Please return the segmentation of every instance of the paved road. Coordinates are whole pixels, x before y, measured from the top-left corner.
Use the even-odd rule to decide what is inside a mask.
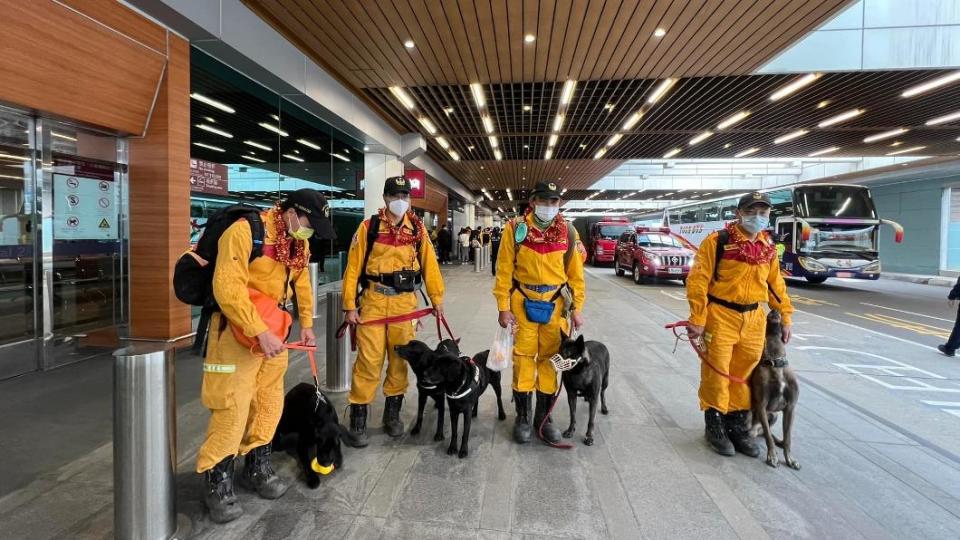
[[[960,358],[946,358],[934,348],[946,340],[951,328],[953,311],[946,302],[947,288],[885,280],[875,281],[838,280],[819,285],[790,280],[788,286],[798,312],[795,317],[794,340],[790,347],[790,358],[803,383],[817,388],[840,405],[867,415],[890,429],[893,440],[903,437],[938,454],[960,466]],[[669,281],[636,286],[629,278],[617,278],[610,268],[588,268],[589,272],[653,304],[678,320],[686,318],[688,310],[682,283]]]

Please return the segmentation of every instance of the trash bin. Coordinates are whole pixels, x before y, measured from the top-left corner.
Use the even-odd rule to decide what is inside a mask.
[[[142,342],[114,352],[113,431],[114,471],[114,538],[169,539],[177,534],[176,499],[176,421],[174,362],[175,350],[172,343],[158,343]]]
[[[352,371],[350,362],[351,358],[351,353],[349,337],[349,332],[343,338],[338,340],[336,336],[337,331],[344,321],[344,313],[342,309],[342,291],[331,291],[326,294],[326,373],[324,391],[333,392],[344,392],[350,389]]]

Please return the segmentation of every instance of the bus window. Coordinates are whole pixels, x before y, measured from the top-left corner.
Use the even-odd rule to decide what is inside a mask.
[[[723,221],[728,221],[732,220],[736,218],[736,209],[737,201],[734,199],[730,199],[721,202],[721,213]]]
[[[670,225],[676,225],[681,223],[680,210],[670,210],[669,215]]]
[[[714,202],[715,203],[707,203],[699,207],[698,212],[698,222],[712,222],[720,220],[720,208],[719,204]]]
[[[793,209],[792,190],[787,189],[770,192],[769,194],[772,206],[771,211],[771,218],[777,218],[783,216],[788,216],[793,215]]]
[[[691,223],[696,223],[697,221],[696,217],[697,211],[697,207],[690,207],[688,208],[681,209],[681,213],[680,217],[681,219],[680,223],[686,224]]]
[[[868,191],[864,188],[859,186],[824,185],[797,186],[796,191],[798,214],[802,217],[821,218],[859,218],[876,219],[876,214],[873,203]]]

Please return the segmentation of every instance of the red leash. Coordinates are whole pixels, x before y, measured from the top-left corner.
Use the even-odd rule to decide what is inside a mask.
[[[433,308],[428,307],[406,314],[362,322],[361,325],[388,325],[415,320],[431,314],[435,313]],[[351,348],[352,352],[357,350],[356,325],[351,325],[345,321],[337,331],[336,335],[337,339],[343,338],[346,333],[348,326],[350,330]],[[439,339],[442,340],[441,323],[446,330],[451,339],[457,340],[443,314],[435,315],[437,322],[437,331]]]
[[[665,328],[672,330],[676,338],[677,342],[684,340],[689,342],[700,359],[704,364],[716,373],[725,378],[733,382],[741,384],[748,384],[748,381],[742,378],[731,375],[720,370],[708,361],[706,347],[701,339],[691,339],[686,332],[680,333],[678,328],[686,328],[690,325],[689,321],[680,321],[672,324],[665,325]]]
[[[570,449],[574,448],[574,444],[561,442],[557,443],[552,443],[544,439],[542,432],[544,426],[550,418],[554,409],[557,404],[563,387],[562,376],[561,377],[557,392],[553,397],[552,403],[546,414],[540,424],[538,431],[539,438],[550,446],[555,448]]]
[[[307,346],[303,345],[303,342],[295,342],[291,343],[287,343],[285,348],[297,350],[306,351],[310,364],[315,385],[319,392],[320,387],[318,377],[318,372],[315,358],[316,346]]]

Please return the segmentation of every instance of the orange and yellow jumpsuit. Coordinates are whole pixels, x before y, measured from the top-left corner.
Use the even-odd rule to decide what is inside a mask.
[[[408,387],[408,368],[406,362],[395,351],[394,346],[408,344],[415,336],[415,320],[386,325],[359,325],[357,329],[357,357],[354,365],[349,400],[350,404],[368,404],[372,402],[383,371],[384,357],[389,361],[383,388],[384,397],[403,395]],[[378,236],[370,254],[366,269],[368,275],[383,275],[402,270],[422,271],[423,283],[433,306],[442,305],[444,294],[443,280],[430,239],[421,224],[418,232],[408,213],[400,224],[409,235],[420,234],[420,257],[417,257],[416,244],[401,245],[389,223],[381,219]],[[417,310],[418,292],[409,292],[388,296],[378,291],[379,284],[372,282],[365,288],[359,302],[361,322],[408,314]],[[358,309],[357,288],[362,273],[361,268],[367,247],[369,219],[361,223],[353,238],[344,275],[342,306],[344,310]]]
[[[518,249],[515,240],[515,221],[510,221],[504,229],[497,259],[497,272],[493,293],[496,299],[499,311],[512,311],[518,324],[513,353],[513,390],[526,393],[536,390],[553,395],[557,390],[556,372],[549,358],[558,352],[561,341],[560,331],[570,331],[563,315],[562,297],[557,298],[551,320],[544,325],[528,321],[523,305],[524,296],[514,288],[514,280],[521,285],[536,285],[559,286],[568,283],[572,291],[573,305],[568,307],[572,311],[582,311],[585,300],[585,286],[582,251],[578,234],[573,234],[578,244],[567,262],[568,233],[563,230],[556,242],[544,242],[543,232],[536,227],[533,214],[529,212],[525,217],[528,233]],[[529,299],[548,301],[558,292],[553,290],[540,293],[524,288],[523,292]]]
[[[248,288],[253,288],[280,302],[291,295],[285,265],[266,255],[250,261],[253,244],[252,228],[244,219],[228,227],[219,240],[217,260],[213,280],[213,292],[222,312],[212,315],[206,355],[204,361],[201,401],[212,412],[205,439],[198,453],[197,472],[203,473],[227,457],[247,454],[250,450],[271,442],[282,412],[284,396],[284,380],[288,359],[286,351],[275,357],[268,359],[237,342],[226,321],[239,327],[246,336],[253,337],[265,332],[267,328],[250,299]],[[292,270],[289,276],[297,295],[301,328],[311,328],[314,297],[307,270]],[[275,209],[261,214],[265,230],[264,250],[267,254],[276,243]],[[303,248],[309,261],[309,249],[305,242]]]
[[[764,345],[766,314],[759,308],[743,313],[709,301],[708,295],[725,301],[743,305],[766,303],[781,311],[784,325],[790,325],[793,310],[780,269],[776,249],[768,232],[762,232],[755,241],[749,241],[739,225],[733,225],[719,265],[717,279],[713,281],[718,235],[716,231],[705,238],[699,247],[694,264],[687,279],[687,296],[690,309],[689,323],[705,327],[704,340],[707,346],[707,359],[716,369],[732,376],[747,379],[760,359]],[[748,385],[729,380],[702,363],[699,396],[701,410],[712,408],[723,414],[750,409],[750,390]],[[768,292],[774,290],[780,302]]]

